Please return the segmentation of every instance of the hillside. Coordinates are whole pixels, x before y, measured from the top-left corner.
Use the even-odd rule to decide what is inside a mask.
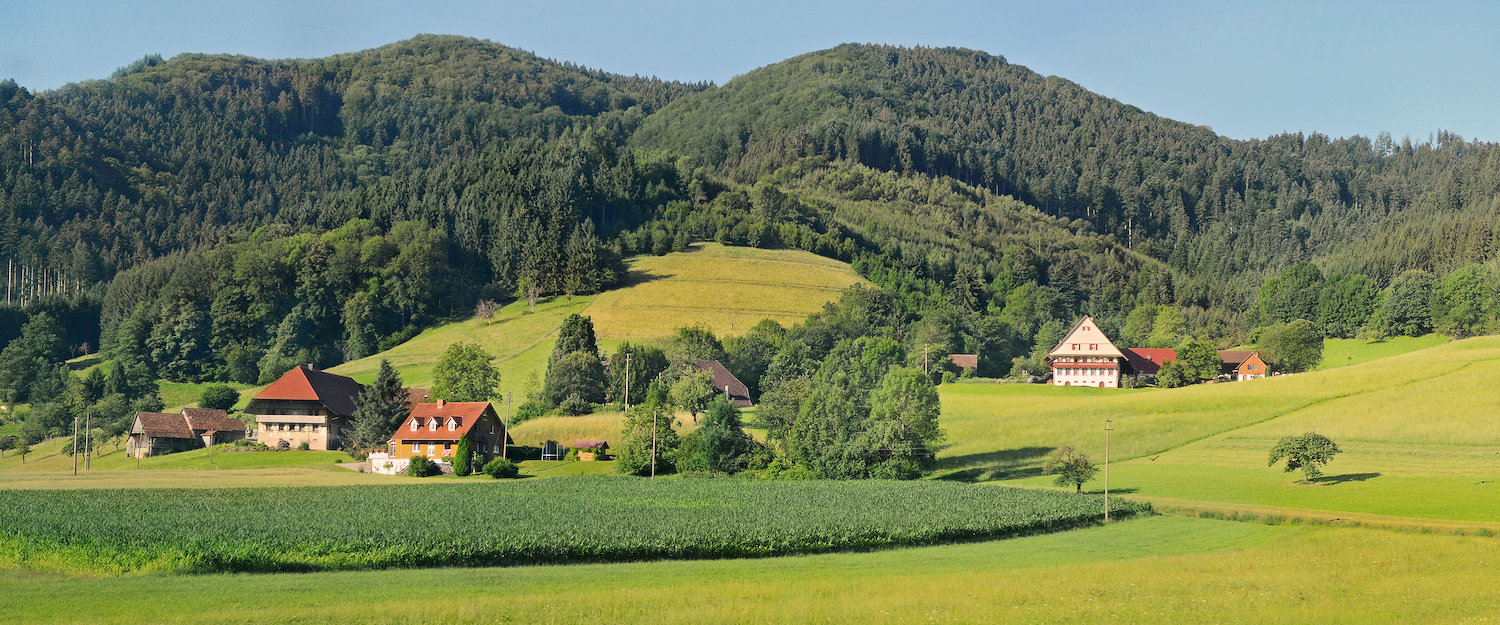
[[[364,382],[373,381],[380,359],[389,359],[410,386],[425,386],[431,383],[431,370],[451,342],[474,341],[492,353],[502,374],[502,389],[524,396],[529,378],[544,375],[558,327],[566,316],[576,313],[592,317],[602,350],[608,351],[621,341],[648,341],[666,338],[678,328],[703,325],[720,337],[740,335],[765,318],[790,326],[837,298],[846,287],[865,282],[845,264],[797,251],[732,248],[710,243],[694,245],[691,251],[629,258],[627,285],[595,296],[567,298],[557,297],[540,302],[533,313],[523,300],[503,307],[492,320],[473,319],[437,326],[394,348],[329,369]]]
[[[1036,477],[1041,457],[1056,445],[1071,444],[1102,461],[1104,419],[1113,420],[1111,486],[1121,492],[1151,498],[1260,505],[1434,519],[1490,521],[1500,514],[1496,489],[1500,476],[1493,459],[1500,450],[1500,406],[1486,390],[1500,363],[1500,336],[1452,342],[1351,366],[1245,382],[1203,385],[1181,389],[1125,391],[1025,385],[955,385],[943,387],[944,425],[952,445],[939,456],[951,479],[1016,481],[1031,485],[1051,484],[1049,478]],[[1277,437],[1316,431],[1333,439],[1345,450],[1327,468],[1328,477],[1314,486],[1294,484],[1296,477],[1265,466],[1266,454]]]

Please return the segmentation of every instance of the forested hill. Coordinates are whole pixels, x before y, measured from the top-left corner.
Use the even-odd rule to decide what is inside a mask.
[[[1284,267],[1309,260],[1330,274],[1362,274],[1356,328],[1369,314],[1374,294],[1405,270],[1448,271],[1496,258],[1500,149],[1442,133],[1427,144],[1293,134],[1242,142],[1151,114],[984,53],[966,50],[847,45],[790,59],[716,86],[610,74],[467,38],[426,35],[375,49],[318,59],[269,60],[217,55],[142,58],[111,77],[34,95],[11,81],[0,82],[0,263],[8,298],[0,301],[0,346],[45,311],[74,352],[97,349],[169,379],[261,381],[301,362],[324,366],[370,354],[489,299],[592,292],[612,284],[622,255],[683,249],[692,241],[803,249],[849,262],[894,298],[905,320],[893,338],[989,352],[985,372],[1000,375],[1084,311],[1108,328],[1160,339],[1190,334],[1233,345],[1257,326],[1291,318],[1265,309],[1262,283]],[[19,347],[10,357],[48,363],[61,352]],[[29,380],[0,380],[0,392],[17,402]]]
[[[844,45],[761,68],[692,98],[683,98],[647,119],[631,143],[677,151],[744,181],[811,154],[854,160],[875,168],[950,177],[1020,199],[1052,215],[1085,220],[1092,228],[1194,276],[1217,280],[1325,257],[1342,270],[1364,272],[1384,282],[1411,266],[1440,271],[1495,255],[1490,232],[1500,205],[1500,148],[1440,132],[1433,143],[1393,142],[1388,135],[1333,140],[1319,134],[1287,134],[1241,142],[1218,136],[1207,128],[1174,121],[1090,92],[1060,77],[1045,77],[998,57],[970,50]],[[1387,225],[1394,219],[1423,245],[1396,245]],[[1422,214],[1416,221],[1401,217],[1412,210]]]

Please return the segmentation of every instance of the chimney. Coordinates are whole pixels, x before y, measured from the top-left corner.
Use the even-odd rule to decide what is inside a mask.
[[[439,409],[443,408],[445,404],[445,400],[440,398],[436,402]]]

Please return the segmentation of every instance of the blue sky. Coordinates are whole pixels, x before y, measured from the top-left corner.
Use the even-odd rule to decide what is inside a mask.
[[[366,0],[358,3],[305,0],[267,2],[28,0],[0,0],[0,74],[33,89],[52,89],[69,82],[100,78],[147,53],[228,52],[269,58],[318,56],[373,47],[426,32],[475,36],[609,71],[721,83],[762,65],[845,42],[967,47],[994,53],[1039,72],[1067,78],[1095,91],[1170,118],[1207,126],[1234,138],[1253,138],[1285,131],[1319,131],[1335,136],[1389,132],[1424,140],[1441,127],[1471,138],[1500,141],[1500,70],[1500,3],[1292,2],[1244,3],[815,1],[689,2],[659,0],[516,2]]]

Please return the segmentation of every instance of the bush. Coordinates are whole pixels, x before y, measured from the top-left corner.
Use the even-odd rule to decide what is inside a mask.
[[[441,474],[438,464],[423,456],[417,456],[412,458],[408,470],[408,475],[415,477],[426,477]]]
[[[286,439],[282,439],[277,442],[276,446],[276,450],[281,451],[285,451],[291,448],[290,444]]]
[[[308,441],[304,440],[298,444],[297,449],[301,451],[307,451],[310,449],[310,445]]]
[[[205,387],[201,392],[198,403],[201,408],[223,410],[230,410],[239,402],[240,392],[227,384],[212,384]]]
[[[532,399],[518,406],[511,418],[511,425],[513,426],[528,420],[542,416],[546,413],[547,407],[539,401]]]
[[[517,465],[508,459],[504,458],[497,458],[485,464],[482,469],[483,473],[495,479],[508,479],[518,477],[519,473]]]
[[[560,414],[568,416],[576,416],[589,414],[593,412],[593,405],[578,394],[573,394],[568,397],[559,404],[558,409]]]

